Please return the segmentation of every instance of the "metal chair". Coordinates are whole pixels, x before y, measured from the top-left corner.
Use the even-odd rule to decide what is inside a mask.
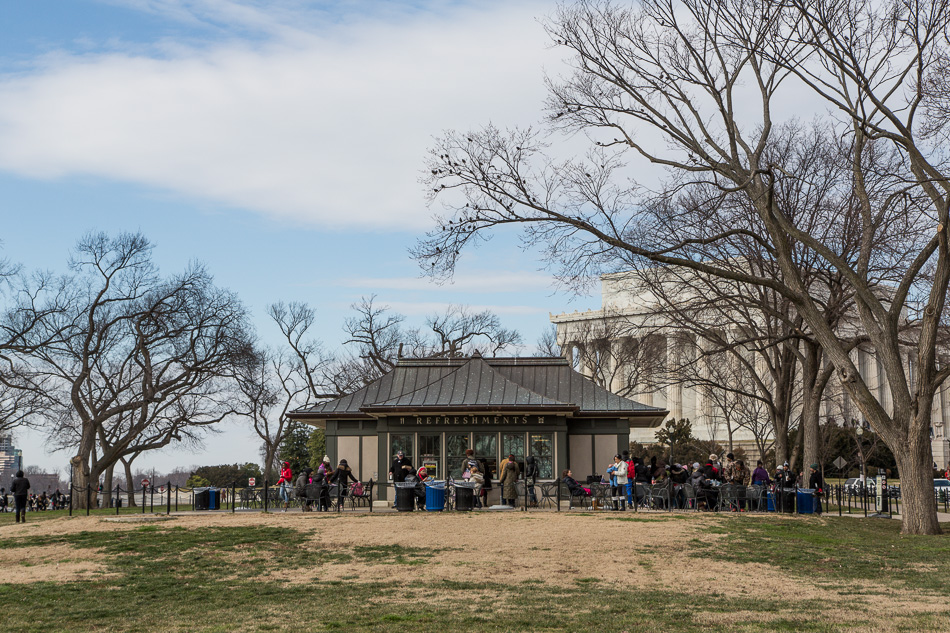
[[[541,497],[538,504],[538,508],[550,507],[554,508],[557,504],[558,482],[546,482],[540,484],[541,492]]]
[[[694,486],[688,483],[683,485],[683,489],[685,496],[686,509],[699,510],[697,495]]]
[[[649,485],[641,482],[636,482],[634,487],[635,503],[637,503],[639,508],[648,509],[652,508],[652,500],[651,489]]]
[[[363,484],[362,494],[357,495],[353,493],[353,487],[356,484],[351,484],[348,496],[350,503],[351,509],[364,506],[364,505],[368,507],[372,504],[372,495],[374,484],[374,482],[371,478],[369,481]]]
[[[719,497],[717,507],[717,511],[738,511],[738,497],[736,491],[736,486],[732,484],[724,484],[718,487]]]
[[[652,484],[650,489],[651,506],[655,509],[668,509],[670,501],[669,494],[669,487],[667,483]]]
[[[568,510],[574,509],[575,500],[580,500],[582,509],[592,510],[593,495],[588,495],[581,490],[575,491],[571,491],[563,481],[560,485],[560,493],[563,498],[568,498]]]

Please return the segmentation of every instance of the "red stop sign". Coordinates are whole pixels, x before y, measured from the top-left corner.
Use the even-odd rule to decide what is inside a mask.
[[[145,487],[149,485],[149,480],[147,479],[143,479],[141,482],[142,486]]]

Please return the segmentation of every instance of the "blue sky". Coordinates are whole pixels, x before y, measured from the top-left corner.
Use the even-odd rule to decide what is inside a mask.
[[[339,345],[350,304],[369,294],[416,320],[452,302],[492,308],[531,345],[547,325],[547,313],[598,306],[600,297],[575,297],[555,290],[534,252],[523,253],[514,235],[500,235],[486,247],[465,255],[454,285],[438,287],[422,279],[406,251],[428,226],[430,214],[419,179],[426,148],[443,129],[536,123],[544,95],[543,73],[562,69],[537,20],[553,10],[552,2],[262,2],[218,0],[116,0],[99,2],[6,3],[0,24],[0,195],[3,217],[0,255],[33,268],[63,270],[71,244],[87,230],[142,231],[156,244],[155,257],[168,273],[195,259],[205,262],[220,284],[237,291],[253,312],[262,338],[274,337],[263,315],[268,302],[307,301],[318,309],[322,339],[331,350]],[[196,454],[166,453],[142,462],[162,468],[258,459],[258,445],[247,431],[237,427],[212,442],[216,449]],[[19,435],[27,463],[60,469],[68,456],[45,452],[40,434]]]

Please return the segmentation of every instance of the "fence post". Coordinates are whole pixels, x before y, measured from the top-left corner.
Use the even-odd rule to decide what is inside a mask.
[[[265,477],[264,482],[264,513],[268,513],[269,502],[268,485],[268,481]]]
[[[236,494],[236,481],[232,482],[231,498],[232,514],[235,512]]]
[[[69,516],[72,516],[73,503],[74,493],[73,472],[71,468],[70,477],[70,482],[69,486],[70,490],[69,501]]]
[[[171,506],[171,498],[170,500],[171,488],[170,481],[167,481],[166,490],[166,514],[170,516]]]
[[[91,515],[90,514],[91,498],[91,484],[87,482],[86,493],[86,506],[87,516]]]
[[[116,513],[117,517],[119,515],[120,499],[120,487],[117,483],[116,488],[116,501],[115,505],[116,509]]]
[[[839,513],[839,517],[843,516],[842,515],[842,485],[836,486],[837,500]]]
[[[147,502],[146,496],[147,492],[147,486],[143,485],[142,509],[142,514],[144,515],[146,510]]]
[[[178,506],[179,498],[178,500],[180,489],[180,488],[176,483],[175,489],[176,495],[175,502],[175,506],[176,514],[179,510]]]
[[[560,485],[561,485],[561,481],[560,477],[555,479],[556,491],[556,504],[557,512],[560,512],[561,490]]]

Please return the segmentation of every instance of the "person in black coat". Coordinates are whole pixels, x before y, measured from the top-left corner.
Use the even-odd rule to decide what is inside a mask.
[[[824,494],[824,489],[825,485],[817,463],[810,464],[809,484],[808,487],[814,489],[815,505],[815,514],[822,515],[822,503],[821,499]]]
[[[394,483],[399,483],[404,482],[407,476],[414,473],[413,467],[410,461],[405,456],[404,451],[398,451],[390,469],[390,477]]]
[[[16,523],[26,522],[26,514],[27,500],[30,487],[30,483],[28,479],[24,477],[24,472],[21,470],[16,473],[11,486],[11,491],[14,498],[16,517]]]
[[[338,485],[338,504],[342,504],[345,496],[349,487],[349,482],[358,483],[358,479],[353,474],[351,469],[348,465],[347,460],[341,458],[339,465],[330,478],[330,482]]]
[[[530,498],[530,503],[532,507],[537,506],[538,501],[536,495],[535,487],[536,487],[539,470],[534,456],[529,456],[526,458],[525,473],[525,482],[528,487]]]

